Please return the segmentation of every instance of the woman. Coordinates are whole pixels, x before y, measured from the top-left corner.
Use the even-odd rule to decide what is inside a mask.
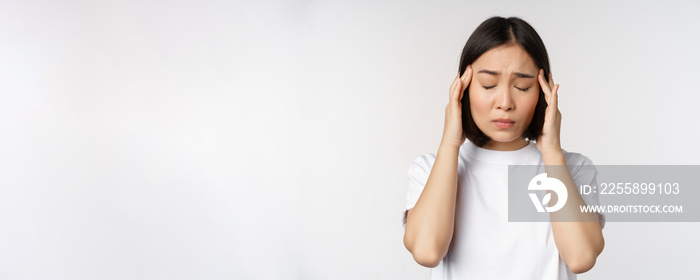
[[[420,155],[409,168],[409,187],[404,215],[404,244],[419,264],[431,268],[431,279],[577,279],[575,274],[590,271],[604,246],[602,231],[605,221],[603,214],[580,213],[578,206],[598,203],[597,196],[581,196],[576,186],[587,184],[595,186],[596,168],[580,168],[594,165],[586,156],[561,150],[560,135],[561,115],[557,107],[558,86],[553,83],[546,50],[540,37],[529,24],[518,18],[493,17],[482,23],[469,38],[463,50],[458,74],[450,88],[443,135],[437,154]],[[557,178],[565,185],[569,195],[563,210],[549,213],[551,222],[508,223],[508,165],[543,164],[549,177]]]

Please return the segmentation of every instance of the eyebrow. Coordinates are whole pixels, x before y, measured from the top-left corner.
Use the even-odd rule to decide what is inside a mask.
[[[536,78],[532,75],[531,75],[524,73],[517,72],[513,74],[521,78]],[[483,73],[493,75],[500,75],[500,72],[489,70],[483,69],[485,70],[481,70],[477,73]]]

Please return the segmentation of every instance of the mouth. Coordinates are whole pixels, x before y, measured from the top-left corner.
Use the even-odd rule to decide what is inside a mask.
[[[513,120],[505,118],[500,118],[492,121],[493,124],[500,128],[509,128],[513,126],[515,122]]]

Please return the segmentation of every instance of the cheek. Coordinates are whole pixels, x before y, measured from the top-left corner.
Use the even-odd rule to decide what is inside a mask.
[[[469,95],[470,109],[472,114],[472,118],[476,121],[480,120],[483,115],[488,112],[490,108],[490,104],[488,100],[486,100],[484,95],[479,93],[478,90],[474,90],[470,87],[469,91]]]
[[[539,93],[525,100],[525,106],[526,106],[528,110],[534,111],[538,102],[539,97]]]
[[[526,114],[527,118],[531,120],[534,115],[534,113],[536,109],[538,103],[539,93],[536,95],[529,96],[521,100],[520,104],[522,104],[520,106],[522,110],[520,111],[524,114]]]

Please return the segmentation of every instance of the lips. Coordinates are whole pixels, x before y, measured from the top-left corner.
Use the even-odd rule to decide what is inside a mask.
[[[500,118],[492,121],[494,124],[495,125],[500,128],[509,128],[513,126],[515,122],[515,121],[505,118]]]

